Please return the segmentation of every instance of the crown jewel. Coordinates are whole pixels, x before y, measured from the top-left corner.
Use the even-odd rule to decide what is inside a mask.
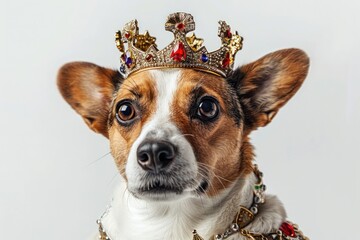
[[[234,34],[224,20],[219,22],[218,35],[221,39],[222,46],[217,50],[209,52],[203,44],[203,39],[196,37],[195,33],[187,34],[195,30],[195,23],[191,14],[181,12],[177,12],[169,15],[165,24],[165,30],[172,32],[174,35],[174,40],[162,50],[158,50],[156,43],[156,38],[150,35],[148,31],[140,35],[137,20],[133,20],[126,24],[122,31],[116,32],[115,37],[116,46],[121,53],[120,62],[121,60],[120,72],[126,76],[130,74],[144,69],[153,68],[191,68],[208,72],[225,77],[232,71],[235,55],[242,47],[243,38],[237,34],[237,30]]]

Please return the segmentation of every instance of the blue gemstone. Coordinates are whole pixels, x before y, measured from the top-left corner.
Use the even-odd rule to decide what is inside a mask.
[[[202,62],[206,62],[210,59],[208,57],[204,52],[201,57]]]
[[[119,69],[121,73],[125,74],[126,71],[125,66],[123,63],[120,67],[120,69]]]
[[[132,63],[133,62],[131,57],[126,57],[125,64],[129,67]]]

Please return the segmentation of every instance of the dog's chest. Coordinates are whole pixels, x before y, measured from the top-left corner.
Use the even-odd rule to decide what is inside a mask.
[[[126,190],[126,186],[123,182],[120,187],[116,190],[111,208],[105,213],[101,220],[104,229],[111,240],[134,239],[152,239],[150,240],[177,239],[190,240],[194,238],[192,232],[195,228],[199,234],[205,239],[209,239],[216,233],[223,231],[223,227],[229,225],[233,219],[237,209],[236,203],[241,203],[238,197],[234,197],[231,201],[226,204],[221,200],[221,196],[216,200],[209,201],[205,199],[197,200],[187,200],[165,204],[164,202],[145,202],[136,198]],[[244,195],[249,189],[244,186],[240,195]],[[229,240],[240,239],[239,236],[234,236]],[[226,207],[226,205],[233,206],[233,209]],[[223,194],[227,195],[229,193],[225,192]]]
[[[192,239],[192,230],[196,227],[203,232],[211,229],[210,222],[209,223],[200,217],[204,215],[199,205],[195,203],[175,204],[158,207],[164,203],[145,203],[142,201],[138,201],[132,196],[121,187],[117,191],[112,205],[104,215],[101,220],[102,223],[107,234],[112,240],[133,239],[150,239],[154,240],[173,239]]]
[[[163,212],[152,213],[143,209],[138,212],[136,211],[129,211],[125,210],[120,212],[121,216],[114,216],[111,212],[103,218],[104,225],[107,227],[106,231],[112,240],[125,239],[155,239],[153,240],[162,239],[192,239],[192,229],[195,224],[196,226],[196,221],[188,216],[184,211],[180,211],[180,209],[168,209]],[[147,214],[140,214],[140,212],[147,212]]]

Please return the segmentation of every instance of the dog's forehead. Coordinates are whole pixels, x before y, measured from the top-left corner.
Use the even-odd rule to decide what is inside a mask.
[[[210,74],[189,69],[159,69],[155,70],[149,70],[140,72],[132,75],[124,80],[116,96],[118,99],[137,96],[136,95],[147,98],[150,100],[160,99],[168,101],[178,98],[184,98],[183,101],[189,100],[188,96],[193,93],[194,90],[200,89],[204,92],[221,99],[226,94],[230,94],[228,91],[228,86],[223,78]]]

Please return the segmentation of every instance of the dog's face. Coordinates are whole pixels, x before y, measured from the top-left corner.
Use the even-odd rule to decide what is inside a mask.
[[[241,115],[241,109],[236,99],[236,95],[224,79],[213,75],[192,70],[148,70],[134,75],[124,80],[116,94],[110,114],[109,135],[112,153],[120,171],[127,180],[129,191],[140,197],[161,198],[165,197],[169,199],[173,197],[179,198],[181,195],[198,194],[207,190],[208,186],[218,184],[217,181],[213,181],[215,174],[231,181],[236,177],[239,167],[238,152],[231,149],[240,149],[242,128]],[[225,170],[224,161],[229,169]]]
[[[59,72],[58,85],[64,97],[69,103],[84,119],[91,129],[109,138],[112,154],[121,175],[126,179],[129,191],[138,198],[154,200],[173,200],[188,197],[196,197],[205,194],[211,197],[216,195],[240,177],[251,172],[252,148],[248,141],[248,136],[251,131],[270,122],[277,112],[295,93],[301,85],[307,73],[308,67],[308,58],[302,51],[295,49],[288,49],[269,54],[255,62],[239,68],[227,79],[214,75],[189,69],[177,69],[147,70],[133,74],[124,80],[118,72],[87,63],[71,63],[64,66]]]

